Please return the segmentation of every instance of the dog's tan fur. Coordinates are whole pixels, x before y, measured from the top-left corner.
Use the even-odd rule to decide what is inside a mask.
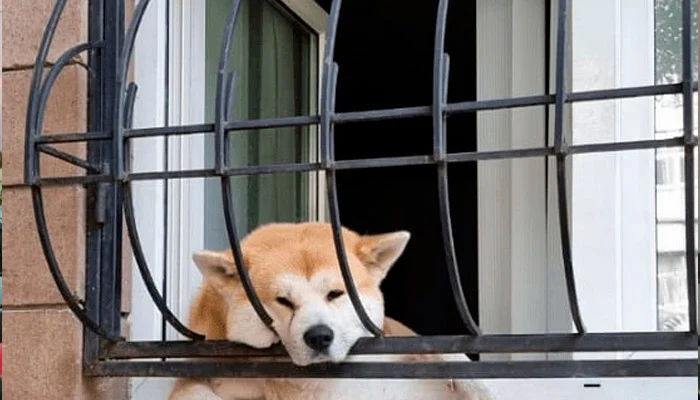
[[[472,382],[455,382],[450,380],[394,381],[334,379],[330,380],[308,379],[241,379],[214,378],[204,380],[178,379],[169,400],[237,400],[242,399],[289,400],[317,399],[321,400],[399,398],[392,387],[402,387],[416,399],[432,399],[436,400],[459,399],[483,400],[490,398],[484,388]],[[250,234],[242,243],[243,258],[256,291],[261,300],[274,316],[285,311],[276,309],[275,298],[279,295],[273,281],[282,274],[291,274],[309,279],[321,270],[333,268],[340,274],[329,225],[317,223],[301,224],[273,224],[262,227]],[[204,335],[209,340],[237,340],[228,327],[232,304],[242,305],[247,303],[247,299],[234,273],[232,252],[201,253],[194,258],[206,278],[191,307],[189,322],[191,329]],[[402,251],[408,236],[402,244],[394,240],[397,234],[362,236],[345,229],[343,235],[353,277],[362,295],[382,299],[379,284]],[[414,332],[400,322],[384,317],[383,328],[387,336],[414,336]],[[392,361],[425,361],[444,360],[442,355],[399,355],[387,357]],[[216,274],[201,267],[216,257],[228,267],[224,274]],[[345,289],[341,278],[333,281],[339,291]],[[224,298],[233,295],[233,300]]]

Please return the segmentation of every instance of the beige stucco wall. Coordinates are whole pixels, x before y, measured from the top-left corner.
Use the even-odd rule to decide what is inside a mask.
[[[127,379],[90,379],[82,376],[82,326],[63,303],[48,271],[36,232],[29,190],[22,182],[25,113],[33,65],[44,27],[55,1],[5,0],[3,5],[2,44],[2,68],[3,94],[2,103],[4,162],[4,234],[2,240],[4,259],[3,317],[4,355],[3,397],[8,400],[47,399],[127,399]],[[44,203],[53,245],[69,286],[81,298],[84,291],[85,243],[84,216],[84,190],[78,186],[44,189]],[[56,133],[83,132],[86,128],[87,72],[80,62],[64,70],[53,91],[46,114],[45,134]],[[69,1],[49,54],[49,62],[55,61],[65,49],[87,40],[87,1]],[[48,176],[76,174],[81,172],[61,162],[42,158],[42,174]],[[62,145],[59,149],[84,156],[84,145]]]

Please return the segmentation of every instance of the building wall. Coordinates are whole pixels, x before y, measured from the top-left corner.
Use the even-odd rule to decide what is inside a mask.
[[[124,379],[90,379],[82,376],[82,326],[64,304],[52,280],[38,240],[29,189],[22,183],[25,114],[34,61],[44,28],[55,1],[4,0],[2,76],[4,85],[2,105],[5,155],[4,187],[5,191],[5,234],[2,241],[2,250],[5,255],[3,307],[4,365],[3,394],[6,399],[126,399],[128,381]],[[83,297],[85,259],[84,190],[78,186],[43,189],[49,229],[57,257],[68,284],[78,297]],[[47,108],[44,134],[78,132],[86,130],[87,102],[87,72],[82,61],[77,61],[64,70],[56,85]],[[87,39],[87,1],[69,1],[54,40],[48,61],[54,62],[64,50]],[[61,162],[42,158],[42,173],[49,176],[76,174],[80,171]],[[59,147],[75,155],[84,156],[86,148],[78,143]]]

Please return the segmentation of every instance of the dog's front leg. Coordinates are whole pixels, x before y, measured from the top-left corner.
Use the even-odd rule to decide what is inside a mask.
[[[168,400],[224,400],[215,393],[212,390],[207,382],[202,380],[186,379],[178,379]]]

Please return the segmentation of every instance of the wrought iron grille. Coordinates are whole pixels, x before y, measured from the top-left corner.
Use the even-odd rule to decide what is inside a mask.
[[[35,219],[48,266],[64,301],[85,327],[85,374],[97,376],[211,376],[254,377],[458,378],[515,378],[609,376],[694,376],[698,371],[694,360],[578,360],[556,361],[416,363],[347,363],[299,368],[290,362],[267,359],[286,355],[282,348],[258,350],[231,342],[203,341],[201,336],[187,328],[169,309],[149,272],[134,218],[132,182],[144,180],[200,178],[219,178],[228,238],[246,294],[261,320],[270,327],[272,320],[257,297],[245,267],[231,202],[230,176],[296,172],[325,171],[329,209],[336,250],[347,292],[362,323],[375,337],[361,339],[351,352],[358,354],[597,352],[695,350],[697,342],[696,285],[693,167],[697,138],[693,134],[692,95],[699,87],[691,78],[691,0],[682,1],[682,83],[572,93],[567,86],[569,1],[559,1],[556,8],[556,69],[554,94],[481,101],[448,103],[446,94],[451,62],[444,48],[448,0],[440,0],[436,20],[433,63],[432,105],[342,113],[334,112],[338,67],[333,58],[341,0],[333,0],[330,10],[322,78],[321,108],[319,115],[236,121],[228,111],[237,76],[229,70],[228,55],[241,1],[232,0],[221,47],[216,84],[215,122],[207,124],[135,129],[130,128],[137,85],[126,78],[135,38],[150,0],[139,1],[128,28],[124,24],[124,0],[89,0],[89,41],[67,50],[48,71],[45,66],[52,39],[67,0],[57,0],[43,37],[36,60],[26,120],[25,184],[31,187]],[[690,329],[686,332],[587,333],[579,308],[573,268],[569,233],[565,159],[574,154],[650,149],[677,146],[685,149],[685,230]],[[550,157],[555,159],[561,246],[569,305],[576,332],[569,334],[484,335],[474,321],[460,284],[450,214],[447,176],[449,164],[473,161],[522,158]],[[336,185],[337,170],[391,167],[413,165],[436,165],[443,242],[454,299],[469,336],[383,337],[381,329],[373,324],[360,303],[344,251]],[[568,144],[563,131],[566,103],[676,94],[683,94],[683,135],[671,139],[577,145]],[[482,111],[554,105],[554,144],[548,147],[497,151],[448,153],[446,145],[446,120],[452,115]],[[86,291],[84,302],[75,298],[63,277],[51,243],[44,211],[42,188],[57,185],[85,185],[88,189],[88,223]],[[432,117],[433,153],[427,155],[337,161],[334,157],[334,125],[339,124],[419,117]],[[320,129],[320,162],[231,167],[228,149],[230,132],[250,129],[319,125]],[[169,324],[192,341],[129,342],[120,336],[121,256],[121,221],[124,217],[138,267],[151,298]],[[131,139],[205,133],[215,136],[215,167],[211,169],[152,172],[132,172],[127,164]],[[89,131],[67,134],[43,135],[44,112],[55,81],[72,59],[85,51],[89,56]],[[43,177],[38,166],[41,152],[85,170],[82,176]],[[81,159],[58,149],[54,145],[72,142],[87,143],[87,159]],[[244,360],[241,356],[255,356],[256,362]],[[181,359],[206,357],[196,362]]]

